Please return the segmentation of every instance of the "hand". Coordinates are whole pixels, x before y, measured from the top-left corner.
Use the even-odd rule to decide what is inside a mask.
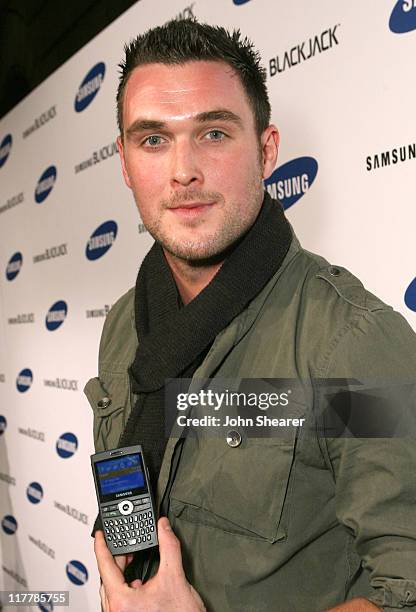
[[[206,612],[204,604],[196,591],[187,581],[183,570],[179,540],[175,536],[167,518],[163,517],[158,522],[158,535],[159,541],[160,563],[157,573],[144,584],[138,578],[130,584],[126,583],[122,571],[130,560],[130,556],[121,555],[113,558],[105,542],[104,536],[101,531],[96,531],[94,547],[99,571],[102,581],[100,592],[102,607],[104,612],[176,612]]]
[[[376,612],[381,610],[380,608],[368,600],[364,598],[355,598],[326,611],[328,612]]]
[[[126,555],[118,555],[112,558],[118,566],[123,574],[125,567],[133,560],[133,554]],[[102,581],[99,592],[101,601],[101,606],[102,612],[106,612],[110,610],[103,582]],[[98,533],[100,533],[101,539],[104,540],[104,545],[106,545],[102,532],[97,531],[95,535],[97,536]]]

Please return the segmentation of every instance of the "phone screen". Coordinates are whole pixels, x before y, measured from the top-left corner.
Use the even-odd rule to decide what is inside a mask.
[[[96,462],[95,467],[101,502],[108,502],[128,496],[132,496],[142,494],[148,492],[140,452]]]

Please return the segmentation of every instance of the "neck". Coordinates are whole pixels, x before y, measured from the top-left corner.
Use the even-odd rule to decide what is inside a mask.
[[[211,264],[203,265],[192,264],[192,262],[185,261],[177,258],[164,250],[165,256],[173,276],[183,303],[185,305],[192,301],[211,281],[220,268],[223,262],[216,262]]]

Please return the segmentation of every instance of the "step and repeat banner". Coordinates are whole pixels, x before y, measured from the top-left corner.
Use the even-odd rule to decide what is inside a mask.
[[[278,165],[265,187],[281,200],[304,247],[348,268],[362,280],[368,289],[395,307],[416,330],[415,181],[416,159],[416,130],[414,62],[416,47],[416,0],[367,0],[360,2],[326,0],[287,2],[283,0],[197,0],[188,5],[182,0],[141,0],[73,57],[0,121],[0,532],[1,548],[0,589],[14,590],[70,591],[70,610],[99,610],[98,578],[90,533],[97,510],[89,456],[93,452],[92,413],[82,391],[85,382],[97,373],[98,342],[106,313],[119,296],[134,284],[139,265],[152,242],[139,218],[131,193],[123,183],[116,145],[115,97],[124,43],[140,32],[175,17],[193,15],[210,23],[239,28],[255,41],[267,70],[274,123],[279,127],[282,141]],[[31,609],[54,610],[54,604],[38,603]]]

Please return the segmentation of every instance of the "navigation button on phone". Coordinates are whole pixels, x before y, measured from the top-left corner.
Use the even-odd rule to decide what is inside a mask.
[[[123,500],[118,504],[118,508],[119,512],[123,515],[128,515],[132,513],[134,507],[131,501],[127,500]]]

